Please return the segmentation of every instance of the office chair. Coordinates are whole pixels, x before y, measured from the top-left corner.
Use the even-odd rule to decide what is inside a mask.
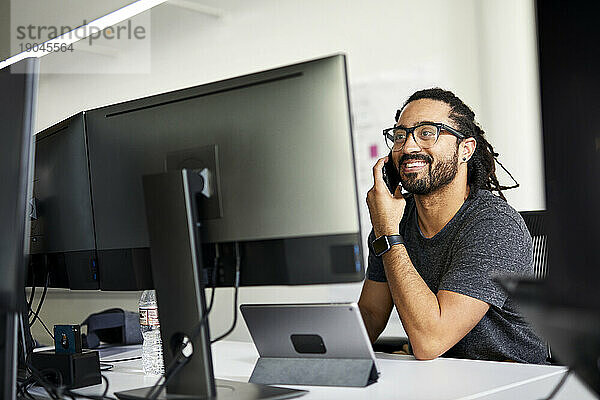
[[[520,213],[531,235],[533,243],[533,258],[534,278],[540,280],[544,279],[548,272],[548,257],[546,248],[547,244],[547,228],[546,223],[548,214],[547,210],[541,210],[539,211],[522,211]],[[547,350],[547,361],[552,364],[558,364],[557,360],[552,355],[551,347],[548,342],[546,342]]]
[[[524,211],[520,213],[526,224],[533,241],[533,263],[535,278],[538,279],[542,279],[546,277],[547,273],[547,254],[546,247],[547,243],[546,230],[547,210],[541,211]]]
[[[541,211],[524,211],[520,213],[530,233],[533,243],[533,261],[534,275],[535,279],[545,279],[547,272],[547,255],[546,246],[547,242],[546,231],[547,210]],[[390,336],[378,338],[373,345],[374,351],[390,353],[401,350],[403,345],[408,343],[408,339],[403,337],[395,337]],[[552,362],[551,352],[548,345],[548,360]]]

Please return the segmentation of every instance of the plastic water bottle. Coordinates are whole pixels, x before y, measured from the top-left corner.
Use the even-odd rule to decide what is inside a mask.
[[[160,326],[158,316],[156,295],[154,290],[145,290],[142,294],[139,303],[140,325],[143,338],[142,357],[142,364],[145,374],[150,375],[160,375],[164,373],[164,364],[162,350],[162,342],[160,332]]]

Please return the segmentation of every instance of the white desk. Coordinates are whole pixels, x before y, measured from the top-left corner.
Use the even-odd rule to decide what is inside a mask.
[[[563,367],[438,358],[431,361],[418,361],[411,357],[377,353],[378,363],[381,374],[378,382],[365,388],[289,386],[311,391],[300,399],[316,399],[436,399],[494,399],[540,399],[548,395],[560,379],[565,370]],[[252,343],[224,341],[213,345],[213,356],[215,376],[219,378],[247,382],[258,356]],[[118,391],[153,385],[157,378],[144,376],[140,360],[116,363],[112,371],[104,372],[110,381],[109,396]],[[573,399],[584,400],[597,398],[572,374],[555,399]],[[139,345],[120,348],[102,350],[101,360],[119,359],[138,356],[142,353]],[[79,390],[80,393],[100,395],[103,390],[101,384]],[[41,394],[44,390],[36,389]]]

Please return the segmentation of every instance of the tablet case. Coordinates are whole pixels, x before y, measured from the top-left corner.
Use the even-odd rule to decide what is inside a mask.
[[[240,307],[244,318],[252,336],[260,356],[249,380],[250,383],[299,385],[363,387],[377,381],[378,373],[370,342],[356,303],[312,304],[244,305]]]

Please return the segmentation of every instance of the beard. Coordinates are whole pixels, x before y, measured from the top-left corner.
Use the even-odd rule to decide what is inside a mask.
[[[441,159],[435,162],[429,155],[417,154],[405,154],[399,160],[400,181],[404,189],[411,193],[418,195],[427,195],[448,184],[455,178],[458,170],[458,145],[456,151],[446,159]],[[412,160],[423,160],[428,162],[427,171],[411,173],[403,174],[400,167],[404,161],[409,159]],[[425,175],[419,178],[418,174]]]

